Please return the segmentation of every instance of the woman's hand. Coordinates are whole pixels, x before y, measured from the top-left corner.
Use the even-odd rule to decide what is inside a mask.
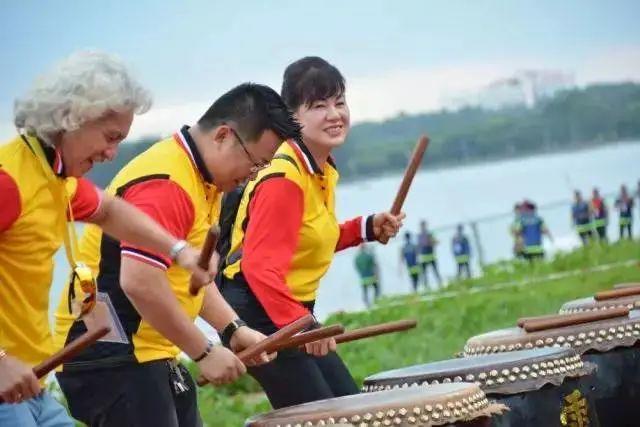
[[[396,236],[399,230],[403,226],[403,221],[406,216],[404,213],[399,213],[398,215],[394,215],[388,212],[376,213],[373,218],[373,230],[376,240],[385,245],[391,238]]]

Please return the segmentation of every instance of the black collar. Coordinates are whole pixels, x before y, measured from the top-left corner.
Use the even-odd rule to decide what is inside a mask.
[[[189,132],[189,126],[185,125],[179,131],[182,141],[187,144],[187,151],[198,170],[205,181],[210,184],[214,183],[212,174],[210,173],[205,164],[201,154],[198,149],[196,144]]]
[[[318,166],[313,156],[307,146],[301,141],[296,140],[295,142],[298,146],[306,158],[313,172],[314,173],[318,174],[322,174],[323,172]]]

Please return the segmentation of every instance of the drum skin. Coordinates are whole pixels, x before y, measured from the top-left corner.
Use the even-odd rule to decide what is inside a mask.
[[[543,348],[523,351],[517,351],[441,361],[383,372],[366,378],[364,382],[364,390],[375,390],[412,385],[422,387],[426,384],[464,380],[474,380],[490,398],[509,407],[509,412],[491,418],[489,425],[497,427],[518,426],[526,427],[549,426],[585,426],[598,427],[599,425],[591,390],[593,365],[584,366],[574,350],[563,348]],[[537,369],[548,365],[554,367],[550,371]]]
[[[487,353],[504,352],[512,348],[532,346],[536,347],[553,346],[570,346],[583,356],[584,361],[596,364],[596,373],[588,379],[590,392],[588,396],[594,403],[596,413],[601,427],[632,427],[640,426],[640,347],[640,310],[631,310],[627,317],[611,319],[529,333],[518,327],[494,331],[470,338],[465,347],[464,354],[471,356]]]
[[[352,395],[302,404],[276,410],[250,418],[246,423],[245,427],[296,427],[319,426],[340,424],[353,425],[359,427],[372,427],[392,425],[397,426],[456,426],[483,427],[490,426],[490,417],[504,411],[506,407],[489,401],[477,385],[472,383],[457,383],[455,384],[442,384],[425,387],[415,387]]]

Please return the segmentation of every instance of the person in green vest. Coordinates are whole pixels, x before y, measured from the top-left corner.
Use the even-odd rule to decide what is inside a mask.
[[[406,232],[404,236],[405,240],[400,252],[400,263],[406,265],[412,284],[413,290],[417,294],[421,268],[418,263],[418,246],[412,242],[412,236],[410,232]]]
[[[605,200],[601,197],[597,188],[593,188],[592,197],[590,204],[590,208],[593,228],[598,237],[602,241],[607,242],[608,211],[608,209]]]
[[[463,225],[459,224],[457,227],[456,233],[452,239],[452,245],[451,243],[452,250],[457,266],[457,278],[461,279],[464,273],[467,279],[471,277],[470,264],[471,249],[469,241],[466,235],[464,234]]]
[[[632,239],[632,228],[633,230],[632,221],[633,215],[632,215],[634,203],[633,199],[628,193],[626,185],[622,185],[619,197],[616,199],[615,206],[619,213],[619,223],[620,239],[623,239],[625,235],[625,230],[628,239]]]
[[[417,242],[418,250],[418,261],[421,268],[425,287],[429,290],[428,277],[428,267],[430,266],[438,283],[438,287],[442,287],[442,281],[439,273],[437,264],[436,247],[439,243],[432,232],[428,228],[427,222],[423,219],[420,223],[420,231],[418,234]]]
[[[520,258],[524,258],[524,245],[523,241],[522,236],[519,229],[520,225],[520,219],[522,215],[522,207],[521,203],[516,203],[514,207],[514,218],[510,226],[509,231],[513,238],[513,254],[516,259]]]
[[[535,203],[525,200],[521,206],[521,215],[518,223],[516,229],[522,238],[524,247],[524,258],[530,262],[544,258],[544,251],[542,241],[544,234],[553,242],[553,238],[543,219],[538,215]]]
[[[572,223],[574,228],[577,232],[581,240],[583,245],[587,245],[592,238],[591,212],[588,204],[582,197],[580,191],[576,190],[574,192],[574,204],[572,205],[571,212]]]
[[[372,302],[369,297],[370,290],[373,290],[373,303],[375,303],[380,296],[379,276],[378,265],[372,250],[362,243],[356,256],[355,261],[355,266],[361,280],[364,304],[368,309],[372,304]]]

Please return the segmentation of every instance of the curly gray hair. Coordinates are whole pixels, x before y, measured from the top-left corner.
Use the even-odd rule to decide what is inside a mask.
[[[57,133],[77,129],[85,122],[101,117],[110,111],[132,111],[137,114],[142,114],[149,110],[151,103],[150,94],[135,80],[122,62],[117,58],[106,53],[91,51],[83,51],[71,55],[56,66],[48,73],[38,78],[25,96],[16,99],[14,106],[14,123],[19,131],[41,138],[51,144],[50,138]]]

